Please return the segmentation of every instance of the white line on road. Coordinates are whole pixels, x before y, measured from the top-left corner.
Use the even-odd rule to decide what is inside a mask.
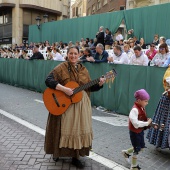
[[[124,166],[118,164],[115,162],[108,159],[97,154],[93,152],[90,152],[90,154],[89,158],[106,166],[113,169],[114,170],[128,170],[127,168],[123,167]],[[45,136],[45,130],[28,122],[13,115],[7,112],[0,109],[0,114],[1,114],[19,123],[36,132],[44,136]]]
[[[44,102],[40,100],[36,99],[34,101],[44,104]]]

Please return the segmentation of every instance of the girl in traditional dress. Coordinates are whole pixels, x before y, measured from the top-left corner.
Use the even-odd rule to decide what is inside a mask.
[[[158,148],[160,147],[161,149],[170,148],[170,139],[168,142],[168,138],[170,138],[170,69],[169,67],[165,73],[163,80],[163,84],[165,89],[165,91],[161,97],[160,98],[157,108],[153,117],[153,122],[157,123],[159,125],[164,125],[164,126],[163,130],[153,129],[154,128],[149,129],[147,136],[149,143],[154,145]]]

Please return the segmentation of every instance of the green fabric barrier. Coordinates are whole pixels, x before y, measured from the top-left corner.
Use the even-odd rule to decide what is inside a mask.
[[[103,63],[98,64],[94,63],[84,63],[90,74],[92,80],[100,77],[106,73],[114,68],[117,72],[117,76],[114,81],[114,83],[108,83],[104,85],[103,89],[97,92],[91,93],[91,97],[92,105],[98,106],[102,106],[110,110],[115,111],[122,114],[128,115],[134,101],[134,92],[139,89],[143,88],[147,90],[150,94],[151,98],[147,107],[147,111],[148,115],[152,117],[158,103],[160,97],[163,91],[164,91],[162,83],[163,76],[167,68],[150,67],[138,66],[122,65],[118,65]],[[45,90],[46,86],[44,82],[47,76],[51,70],[61,62],[54,61],[32,60],[14,59],[10,59],[0,58],[0,82],[5,83],[16,86],[39,92],[43,92]]]
[[[169,39],[169,35],[170,23],[168,22],[170,14],[170,3],[165,3],[167,4],[156,5],[147,7],[132,9],[134,10],[126,10],[125,9],[124,14],[125,23],[128,31],[130,29],[134,29],[134,31],[135,37],[136,35],[138,39],[143,38],[144,38],[145,42],[149,43],[153,41],[154,35],[155,34],[159,34],[160,36],[164,36]]]
[[[139,8],[128,10],[111,12],[107,13],[100,14],[77,18],[63,20],[41,24],[40,29],[38,29],[36,25],[29,26],[29,42],[41,42],[47,40],[51,43],[58,41],[68,42],[71,41],[75,42],[80,40],[82,38],[95,38],[96,32],[98,32],[99,26],[103,26],[110,29],[112,33],[115,33],[118,28],[124,19],[127,30],[134,28],[134,35],[139,38],[137,39],[144,38],[146,43],[153,42],[154,34],[158,34],[167,38],[169,38],[170,22],[167,22],[169,18],[170,14],[170,3],[165,4],[157,5],[147,7]]]
[[[103,26],[108,28],[114,33],[118,28],[123,18],[123,11],[119,11],[117,12],[107,13],[103,14],[99,14],[90,16],[63,20],[41,24],[40,29],[38,29],[36,25],[33,25],[29,26],[29,42],[41,42],[47,40],[51,43],[58,41],[68,42],[70,41],[77,42],[75,41],[80,41],[81,38],[95,38],[96,34],[98,31],[100,26]]]

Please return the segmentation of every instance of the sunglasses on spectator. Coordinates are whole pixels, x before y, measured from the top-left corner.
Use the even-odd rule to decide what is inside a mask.
[[[166,48],[159,48],[160,51],[164,50]]]
[[[153,45],[149,46],[152,47],[156,47]]]

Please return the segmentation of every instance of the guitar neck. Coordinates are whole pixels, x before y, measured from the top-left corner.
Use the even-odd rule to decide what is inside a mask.
[[[90,87],[96,84],[98,84],[100,79],[98,79],[100,78],[96,79],[85,84],[74,89],[73,95],[74,94],[75,94]]]

